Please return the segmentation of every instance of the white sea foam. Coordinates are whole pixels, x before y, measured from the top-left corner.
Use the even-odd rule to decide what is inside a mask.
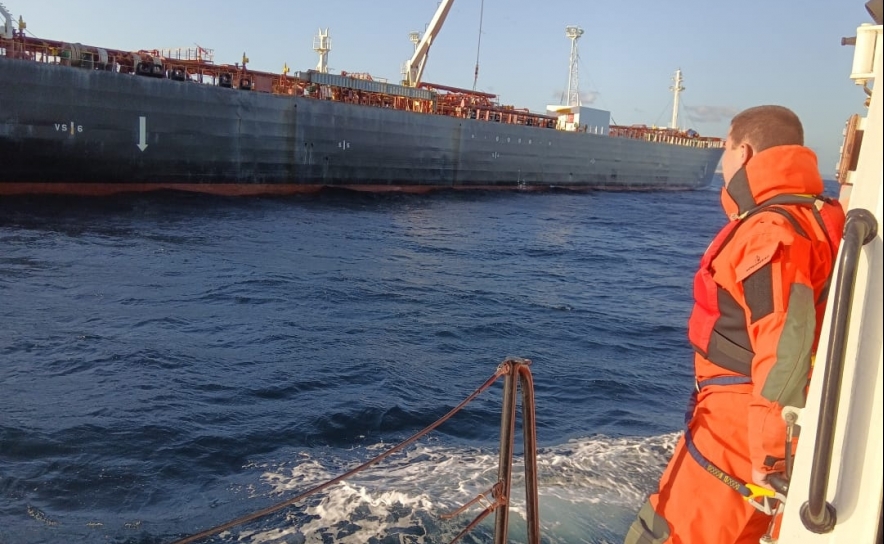
[[[442,520],[438,515],[451,512],[481,493],[486,493],[497,479],[498,451],[453,447],[421,443],[289,509],[283,527],[238,533],[238,541],[258,543],[319,543],[364,544],[368,542],[392,542],[420,544],[447,543],[483,509],[487,502],[478,503],[453,520]],[[613,438],[595,435],[538,451],[538,482],[541,530],[545,542],[567,544],[617,542],[647,494],[652,491],[679,435],[675,434],[643,438]],[[300,451],[296,460],[263,467],[264,472],[254,490],[256,494],[277,497],[281,500],[326,482],[392,445],[376,444],[349,466],[342,465],[340,458],[332,459],[327,450]],[[510,542],[524,542],[526,522],[523,463],[519,457],[514,463],[509,536]],[[493,537],[493,513],[472,533],[476,542],[490,542]]]

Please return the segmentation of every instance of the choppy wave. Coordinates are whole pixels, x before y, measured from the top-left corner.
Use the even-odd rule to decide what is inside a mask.
[[[659,474],[676,436],[690,382],[690,350],[684,335],[694,266],[723,218],[713,191],[681,194],[494,194],[415,196],[328,195],[287,199],[224,199],[173,194],[102,199],[2,199],[0,211],[0,544],[166,543],[266,507],[349,470],[441,417],[484,381],[507,355],[531,358],[537,404],[541,520],[545,543],[617,542]],[[447,543],[479,513],[479,505],[450,521],[439,518],[489,489],[496,478],[500,400],[499,383],[450,421],[405,453],[295,506],[208,542]],[[521,470],[516,467],[510,539],[518,543],[525,533]],[[474,544],[492,541],[488,520],[463,541]]]

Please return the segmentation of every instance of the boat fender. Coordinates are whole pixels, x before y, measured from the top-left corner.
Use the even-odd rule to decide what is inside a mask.
[[[231,74],[227,73],[222,73],[219,77],[218,82],[218,86],[225,88],[232,88],[232,78]]]

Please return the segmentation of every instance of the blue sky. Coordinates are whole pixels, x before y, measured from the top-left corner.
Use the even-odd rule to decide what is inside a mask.
[[[681,67],[685,80],[680,123],[707,135],[725,137],[730,118],[741,109],[771,102],[794,109],[805,123],[806,143],[818,153],[823,175],[832,178],[847,117],[862,110],[863,92],[848,79],[854,48],[840,46],[840,37],[853,35],[859,23],[870,22],[861,0],[743,0],[735,3],[710,0],[645,0],[594,2],[589,0],[485,0],[477,89],[498,94],[502,103],[539,111],[561,100],[568,81],[569,40],[564,36],[564,26],[579,25],[586,31],[580,41],[580,90],[593,106],[609,110],[618,124],[667,124],[671,116],[671,77]],[[315,67],[317,56],[312,50],[313,37],[319,28],[329,28],[333,44],[328,63],[333,71],[367,72],[376,78],[399,81],[401,66],[413,51],[407,33],[423,30],[436,9],[437,0],[252,0],[248,1],[156,0],[135,3],[116,0],[2,0],[14,16],[23,15],[30,33],[38,37],[125,50],[201,46],[214,49],[216,63],[237,63],[246,52],[252,68],[277,72],[286,62],[293,71]],[[471,89],[476,61],[481,0],[457,0],[430,54],[424,80]]]

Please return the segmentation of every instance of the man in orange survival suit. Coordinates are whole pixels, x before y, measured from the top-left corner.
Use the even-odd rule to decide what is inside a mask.
[[[845,218],[839,203],[820,197],[824,189],[815,154],[803,145],[803,128],[795,113],[781,106],[760,106],[743,111],[732,120],[722,161],[725,184],[721,203],[730,220],[707,249],[694,282],[694,305],[688,326],[689,338],[695,350],[696,393],[686,418],[688,424],[660,481],[659,489],[643,506],[624,539],[627,544],[708,544],[757,543],[771,525],[772,517],[752,505],[759,504],[746,484],[768,487],[768,476],[786,471],[786,425],[781,414],[783,406],[804,407],[808,382],[819,336],[829,282]]]

